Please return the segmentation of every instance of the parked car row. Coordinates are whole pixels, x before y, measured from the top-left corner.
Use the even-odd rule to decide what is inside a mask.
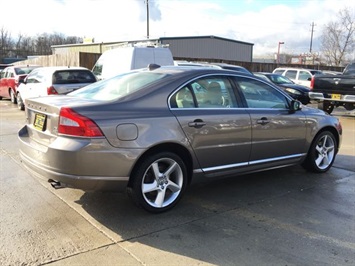
[[[95,82],[97,81],[96,77],[89,69],[81,67],[41,67],[33,70],[24,80],[17,90],[17,104],[20,111],[25,109],[24,101],[29,98],[57,94],[66,94],[73,91]]]
[[[1,71],[0,76],[0,100],[3,98],[10,98],[12,103],[16,104],[17,100],[17,88],[18,88],[20,84],[30,72],[34,69],[38,67],[39,66],[8,66]]]
[[[81,67],[70,67],[66,66],[50,67],[45,67],[30,65],[23,66],[19,65],[6,67],[0,74],[0,100],[3,98],[10,98],[12,103],[16,104],[20,110],[24,110],[25,106],[24,101],[29,98],[44,96],[55,94],[66,94],[97,81],[96,77],[91,70]]]
[[[26,98],[43,96],[53,94],[66,94],[72,91],[90,84],[102,78],[101,71],[99,76],[95,75],[95,71],[97,72],[98,66],[104,62],[107,74],[114,65],[108,63],[112,61],[106,57],[114,52],[122,58],[122,54],[115,51],[121,49],[116,49],[106,52],[93,68],[94,71],[84,68],[69,67],[65,66],[61,67],[19,66],[8,66],[1,72],[0,87],[0,100],[3,98],[10,98],[13,103],[17,104],[20,111],[25,109],[24,102]],[[323,73],[318,70],[294,68],[276,68],[272,73],[260,72],[253,73],[244,67],[225,63],[210,63],[179,61],[175,61],[175,65],[180,66],[197,67],[210,67],[235,71],[253,75],[277,85],[292,97],[298,100],[305,105],[310,103],[308,82],[310,82],[312,75]],[[133,48],[129,61],[136,62],[138,55],[146,61],[158,54],[163,62],[169,65],[171,64],[171,56],[165,48],[154,49],[148,48]],[[135,69],[138,67],[130,63],[130,68]],[[116,72],[111,70],[112,74]]]

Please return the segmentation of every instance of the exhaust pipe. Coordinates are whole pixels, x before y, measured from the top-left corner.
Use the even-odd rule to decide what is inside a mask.
[[[59,181],[54,181],[56,180],[49,179],[48,181],[54,189],[58,189],[63,188],[65,187],[63,186],[62,185]]]

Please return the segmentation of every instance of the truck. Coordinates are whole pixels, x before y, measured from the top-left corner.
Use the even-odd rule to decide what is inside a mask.
[[[355,63],[350,63],[352,64],[348,64],[341,75],[317,75],[313,76],[311,82],[309,96],[311,100],[318,102],[318,108],[323,110],[328,113],[331,114],[335,107],[344,107],[345,109],[350,111],[355,109]]]

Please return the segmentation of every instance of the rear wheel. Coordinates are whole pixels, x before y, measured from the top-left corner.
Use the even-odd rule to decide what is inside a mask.
[[[15,94],[13,90],[11,88],[10,90],[10,94],[11,102],[15,104],[17,103],[16,95]]]
[[[19,92],[17,95],[17,105],[19,110],[24,110],[25,108],[23,101]]]
[[[332,165],[336,157],[337,145],[336,139],[332,133],[328,131],[324,131],[317,135],[313,141],[309,150],[307,157],[303,163],[303,167],[313,172],[322,173],[328,171]]]
[[[132,177],[133,181],[131,187],[128,188],[128,194],[137,205],[150,212],[157,213],[166,211],[174,207],[181,198],[185,190],[187,183],[187,172],[186,167],[182,159],[176,154],[168,152],[161,152],[145,158],[140,164],[137,169],[133,172]]]
[[[328,101],[326,101],[318,103],[318,109],[320,109],[328,113],[329,114],[331,114],[334,108],[334,105],[332,104]]]

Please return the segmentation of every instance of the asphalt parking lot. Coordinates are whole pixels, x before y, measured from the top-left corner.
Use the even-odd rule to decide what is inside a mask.
[[[94,192],[86,193],[80,190],[68,189],[55,190],[47,183],[30,173],[21,165],[18,152],[17,131],[24,125],[25,115],[6,99],[0,102],[0,230],[0,265],[355,265],[355,113],[339,108],[332,114],[341,118],[344,132],[342,145],[334,165],[327,174],[310,174],[298,166],[232,178],[194,182],[178,205],[167,213],[153,215],[137,208],[125,194]]]

